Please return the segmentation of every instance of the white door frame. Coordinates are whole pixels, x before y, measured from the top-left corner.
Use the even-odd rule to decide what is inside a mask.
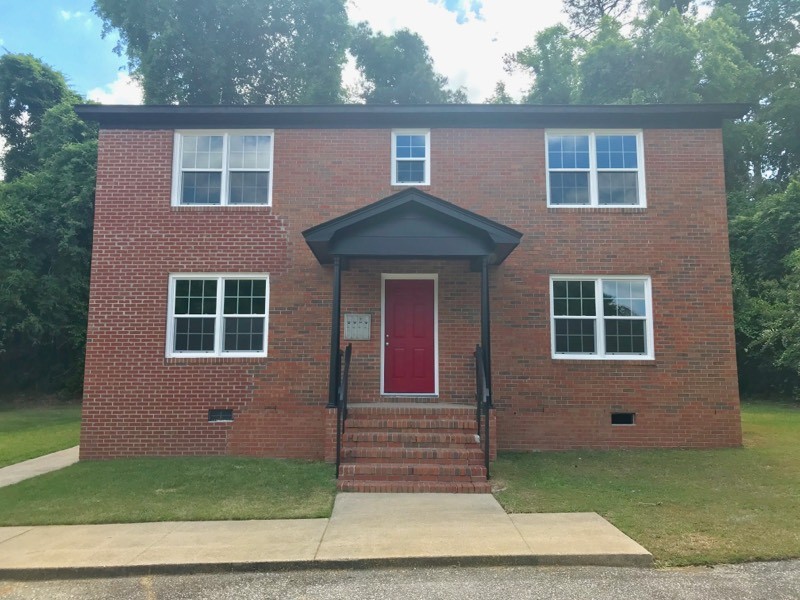
[[[438,397],[439,393],[439,341],[438,314],[439,310],[438,293],[438,273],[381,273],[381,318],[380,351],[381,360],[380,367],[380,392],[382,396],[410,396],[419,397],[423,396]],[[386,280],[433,280],[434,284],[434,371],[434,378],[435,388],[433,393],[386,393],[384,389],[385,380],[385,285]]]

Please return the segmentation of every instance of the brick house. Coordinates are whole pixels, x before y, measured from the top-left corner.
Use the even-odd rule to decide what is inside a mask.
[[[722,153],[721,123],[746,111],[739,105],[584,106],[454,105],[450,106],[253,106],[243,107],[81,106],[79,116],[100,123],[96,204],[81,448],[82,459],[151,455],[240,455],[339,460],[340,490],[485,491],[488,460],[498,450],[536,450],[736,446],[741,443]],[[349,410],[336,410],[345,394]]]

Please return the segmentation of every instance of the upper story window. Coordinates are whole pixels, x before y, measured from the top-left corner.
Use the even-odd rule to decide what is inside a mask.
[[[242,275],[191,274],[171,276],[169,294],[169,314],[167,330],[167,357],[248,356],[266,356],[267,340],[267,322],[269,298],[269,284],[267,275]]]
[[[653,329],[650,284],[650,279],[646,277],[615,276],[611,277],[555,276],[551,278],[551,320],[552,350],[554,358],[625,359],[653,359]]]
[[[642,131],[613,131],[549,131],[546,135],[547,154],[548,206],[646,206],[643,160]]]
[[[271,205],[273,132],[265,130],[250,131],[180,131],[175,134],[172,205]]]
[[[430,130],[394,130],[392,134],[392,185],[430,185]]]

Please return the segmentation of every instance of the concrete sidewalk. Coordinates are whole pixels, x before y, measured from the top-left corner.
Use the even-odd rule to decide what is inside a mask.
[[[78,462],[79,458],[79,446],[75,446],[67,449],[42,456],[8,466],[0,468],[0,487],[8,486],[39,475],[64,468]]]
[[[491,494],[338,494],[331,519],[253,521],[190,522],[0,528],[0,578],[40,578],[131,574],[305,568],[360,567],[370,565],[562,565],[651,566],[652,555],[595,513],[507,515]]]

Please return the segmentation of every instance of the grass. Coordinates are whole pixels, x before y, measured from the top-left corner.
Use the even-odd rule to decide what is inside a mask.
[[[0,488],[0,526],[27,525],[141,522],[189,520],[230,520],[328,517],[331,513],[335,491],[332,465],[314,462],[224,457],[197,457],[193,458],[150,458],[84,462],[4,488]]]
[[[693,565],[800,557],[800,407],[761,403],[742,406],[744,447],[739,449],[703,450],[666,450],[505,454],[498,459],[494,471],[497,498],[508,512],[598,512],[653,553],[659,566]]]
[[[70,405],[68,406],[33,408],[0,408],[0,467],[12,464],[77,445],[79,441],[80,421],[80,405]]]

